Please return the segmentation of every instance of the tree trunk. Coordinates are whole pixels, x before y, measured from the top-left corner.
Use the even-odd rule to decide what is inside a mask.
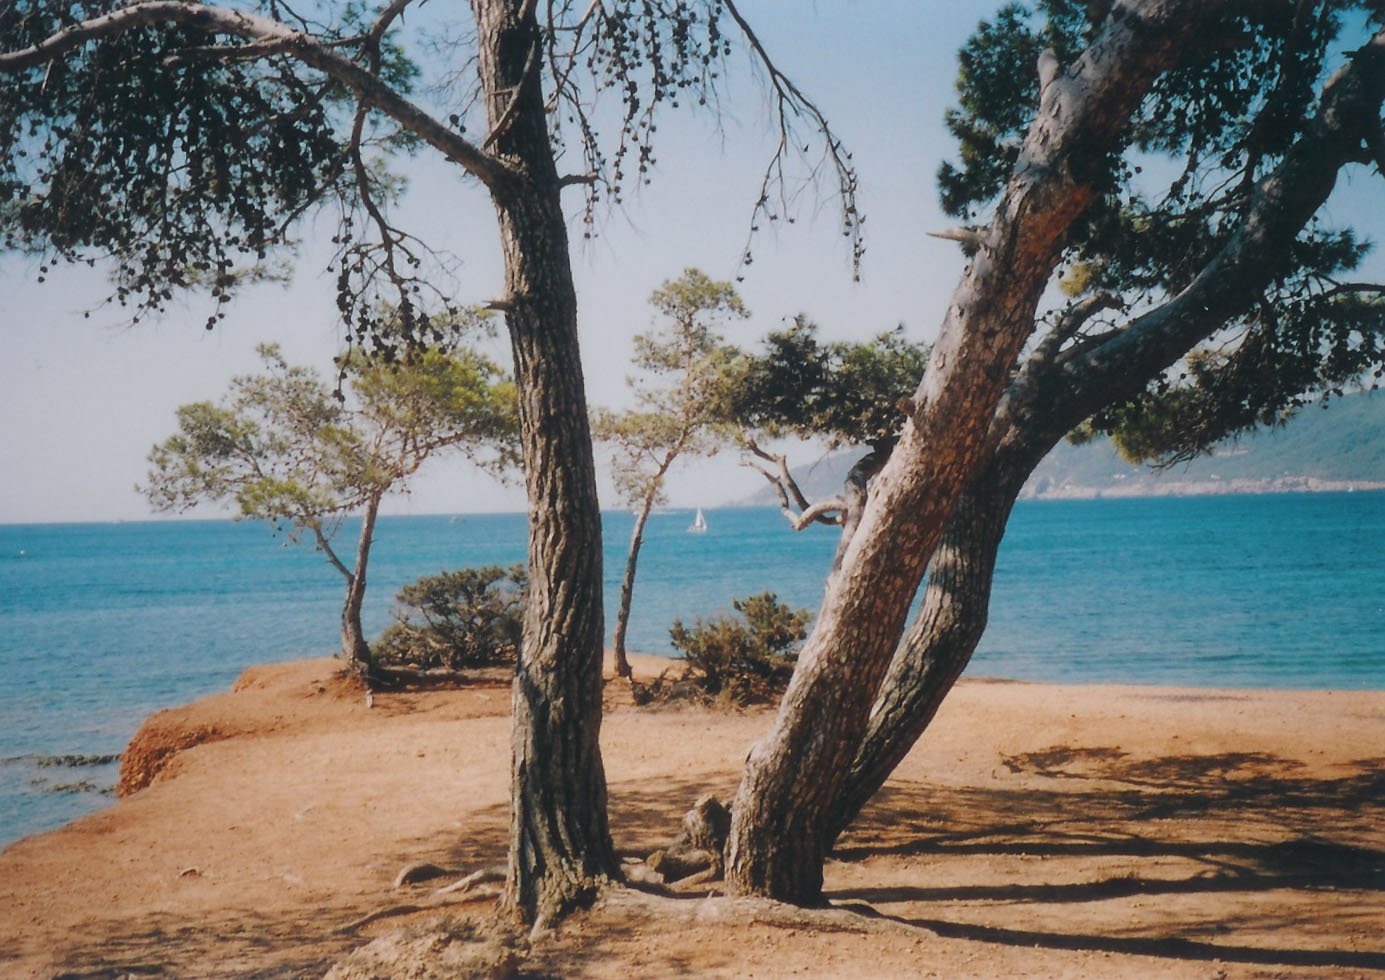
[[[831,568],[835,572],[841,565],[849,544],[857,529],[867,501],[870,483],[887,462],[898,440],[891,438],[872,443],[867,453],[850,468],[843,483],[842,498],[846,505],[843,515],[841,532]]]
[[[734,803],[727,864],[727,890],[805,904],[821,901],[822,868],[833,808],[866,729],[872,704],[902,633],[908,608],[957,498],[983,461],[992,417],[1022,345],[1032,331],[1036,307],[1074,221],[1095,197],[1093,161],[1109,150],[1155,76],[1176,61],[1183,43],[1219,4],[1152,0],[1111,23],[1077,63],[1044,86],[1041,104],[992,225],[954,296],[897,449],[877,478],[858,529],[829,581],[820,614],[769,733],[754,746]]]
[[[920,615],[891,664],[871,714],[868,729],[828,821],[829,848],[921,736],[972,655],[985,627],[996,552],[1011,508],[1028,476],[1062,436],[1098,409],[1136,394],[1149,380],[1257,301],[1277,269],[1284,267],[1297,236],[1331,194],[1339,170],[1353,160],[1356,148],[1373,130],[1385,92],[1385,32],[1381,32],[1326,84],[1313,130],[1288,151],[1278,168],[1260,179],[1250,208],[1222,250],[1183,292],[1137,318],[1117,335],[1078,357],[1060,356],[1057,341],[1076,332],[1066,331],[1040,345],[1008,392],[995,424],[997,449],[961,500],[931,566],[928,588]],[[1093,296],[1086,311],[1074,307],[1079,324],[1104,301]]]
[[[862,743],[827,819],[827,851],[915,745],[968,663],[985,630],[997,553],[1012,507],[1027,477],[1049,446],[1028,464],[1007,464],[996,456],[975,478],[959,500],[930,565],[923,605],[883,680]]]
[[[529,509],[529,595],[513,693],[511,840],[505,906],[522,921],[544,924],[593,899],[602,882],[620,877],[607,822],[605,777],[599,745],[603,627],[600,516],[577,333],[576,304],[558,174],[548,136],[539,72],[542,42],[531,4],[502,0],[473,0],[477,28],[480,74],[487,102],[493,152],[517,170],[517,176],[492,187],[505,263],[505,296],[501,299],[513,348]]]
[[[650,493],[645,496],[634,524],[622,583],[613,639],[613,654],[617,675],[629,679],[633,674],[628,660],[625,642],[632,602],[633,589],[644,530],[654,503],[654,494]]]
[[[358,539],[354,566],[347,580],[347,590],[341,618],[341,634],[343,654],[351,670],[366,678],[373,676],[375,667],[373,654],[365,638],[361,620],[361,612],[366,591],[368,561],[381,499],[377,494],[369,499],[362,517],[362,524]]]

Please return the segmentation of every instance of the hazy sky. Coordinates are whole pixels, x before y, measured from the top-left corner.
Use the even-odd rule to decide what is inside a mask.
[[[159,322],[126,329],[111,309],[81,316],[109,292],[101,271],[63,269],[37,285],[35,265],[13,258],[0,259],[0,294],[6,340],[0,371],[0,523],[145,518],[151,510],[133,486],[144,477],[149,448],[172,433],[179,404],[220,397],[232,375],[256,369],[255,345],[270,338],[281,343],[289,360],[329,371],[341,338],[321,242],[333,233],[326,219],[302,230],[304,249],[291,287],[264,286],[240,296],[217,331],[202,330],[208,304],[196,296]],[[940,120],[952,97],[956,52],[975,24],[998,4],[940,4],[882,0],[763,0],[744,4],[778,63],[818,101],[853,153],[860,173],[868,246],[861,283],[854,283],[831,199],[807,200],[795,224],[760,236],[741,291],[753,315],[732,337],[749,345],[797,311],[810,314],[830,337],[864,337],[902,322],[914,338],[932,338],[963,263],[955,245],[925,235],[950,223],[938,211],[933,174],[952,147]],[[589,397],[593,404],[622,404],[632,335],[651,324],[646,298],[659,283],[694,265],[721,279],[735,275],[771,134],[761,87],[745,81],[735,85],[721,121],[674,112],[661,124],[654,183],[630,199],[625,214],[607,218],[597,241],[585,244],[574,221],[580,321]],[[480,186],[428,153],[401,164],[411,183],[401,224],[464,260],[454,295],[465,303],[497,296],[501,279],[493,212]],[[446,462],[416,478],[413,495],[392,501],[391,513],[523,510],[522,491]],[[725,459],[694,464],[674,474],[669,488],[675,505],[711,505],[758,490],[763,479]],[[573,190],[572,213],[578,213],[580,192]]]
[[[149,517],[149,506],[132,487],[144,477],[149,448],[173,432],[177,405],[220,396],[232,375],[256,369],[255,344],[270,339],[281,342],[289,360],[329,370],[341,338],[320,240],[332,234],[326,219],[303,230],[305,246],[291,287],[265,286],[241,295],[218,330],[203,331],[206,303],[196,296],[158,322],[127,329],[111,308],[81,315],[104,297],[109,287],[102,271],[62,269],[38,285],[35,264],[10,257],[0,260],[5,346],[0,365],[0,523]],[[853,152],[861,175],[868,248],[862,283],[854,284],[830,199],[805,203],[794,226],[761,236],[741,290],[754,316],[736,331],[748,344],[797,311],[809,312],[830,336],[865,336],[903,321],[915,337],[931,336],[961,264],[955,246],[924,236],[944,223],[937,210],[932,177],[948,146],[940,120],[952,92],[956,50],[989,4],[945,14],[933,3],[781,1],[746,4],[778,62],[818,100]],[[722,120],[674,112],[661,127],[656,180],[630,200],[625,214],[605,219],[600,237],[588,245],[575,230],[581,330],[590,401],[600,404],[622,403],[632,334],[651,325],[647,296],[661,282],[693,264],[717,278],[734,276],[770,135],[762,90],[749,81],[737,84]],[[459,178],[452,167],[426,154],[402,165],[411,182],[404,224],[464,260],[456,295],[469,302],[498,295],[500,271],[492,211],[479,184]],[[421,475],[411,496],[394,500],[393,512],[523,510],[522,492],[447,462]],[[670,487],[675,504],[714,503],[758,489],[761,478],[727,460],[677,472]]]

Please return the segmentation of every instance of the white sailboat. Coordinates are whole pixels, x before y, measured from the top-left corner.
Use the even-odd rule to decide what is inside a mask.
[[[707,523],[702,509],[698,507],[694,522],[688,529],[688,533],[706,533],[708,529]]]

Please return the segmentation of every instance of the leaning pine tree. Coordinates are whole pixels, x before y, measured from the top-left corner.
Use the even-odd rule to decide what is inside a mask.
[[[921,735],[968,661],[984,629],[996,554],[1012,506],[1033,468],[1067,432],[1108,430],[1132,457],[1186,458],[1254,425],[1273,425],[1311,399],[1380,377],[1385,359],[1385,286],[1351,274],[1367,250],[1352,230],[1327,228],[1318,217],[1342,175],[1385,168],[1379,121],[1385,90],[1385,35],[1347,36],[1343,12],[1325,3],[1290,8],[1266,4],[1223,30],[1254,41],[1202,50],[1159,82],[1132,123],[1131,155],[1159,153],[1173,159],[1171,184],[1152,189],[1135,162],[1110,161],[1107,193],[1077,227],[1060,284],[1071,299],[1035,325],[1042,335],[1009,384],[991,424],[990,448],[954,511],[932,565],[920,613],[896,652],[825,830],[829,843],[843,831]],[[977,151],[1022,121],[1026,97],[998,65],[1049,43],[1073,50],[1093,26],[1054,7],[1047,23],[1004,17],[977,35],[965,54],[961,112],[952,118],[964,164],[942,171],[945,204],[962,218],[986,204],[999,188]]]
[[[1059,438],[1091,416],[1108,426],[1142,413],[1185,421],[1192,445],[1288,407],[1322,380],[1332,384],[1380,361],[1378,287],[1339,278],[1362,254],[1352,235],[1320,229],[1314,219],[1345,168],[1385,163],[1379,116],[1385,88],[1385,35],[1365,36],[1353,51],[1333,3],[1243,5],[1186,0],[1139,1],[1081,7],[1047,4],[1048,21],[1033,28],[1020,8],[1008,8],[963,54],[963,110],[951,118],[963,146],[964,168],[943,171],[944,200],[973,226],[957,231],[973,258],[948,308],[939,339],[889,460],[871,481],[867,504],[829,583],[822,610],[770,732],[754,747],[735,801],[726,865],[729,890],[801,902],[820,901],[823,860],[831,845],[926,725],[980,636],[996,545],[1023,478]],[[1217,345],[1199,359],[1202,392],[1190,400],[1160,398],[1170,364],[1208,340]],[[1073,303],[1042,317],[1039,302],[1065,262]],[[1170,185],[1151,192],[1141,163],[1158,154],[1175,158]],[[906,611],[932,561],[924,610],[902,645]],[[1013,66],[1025,60],[1038,66],[1033,86],[1014,86]],[[1345,46],[1347,53],[1332,73],[1327,59]],[[1019,358],[1028,339],[1042,325],[1045,333]]]

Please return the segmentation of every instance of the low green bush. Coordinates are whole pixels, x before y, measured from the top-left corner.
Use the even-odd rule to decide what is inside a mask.
[[[377,661],[385,665],[421,669],[437,668],[462,669],[494,665],[513,661],[521,639],[523,608],[527,577],[523,564],[507,568],[496,566],[469,568],[426,576],[402,588],[396,596],[395,622],[384,631],[374,649]]]
[[[663,701],[689,699],[745,705],[776,700],[786,687],[813,614],[804,609],[795,610],[778,601],[776,594],[767,592],[732,601],[737,616],[721,616],[687,626],[675,618],[670,630],[671,643],[682,655],[682,673],[673,678],[667,670],[647,688],[651,699]]]

